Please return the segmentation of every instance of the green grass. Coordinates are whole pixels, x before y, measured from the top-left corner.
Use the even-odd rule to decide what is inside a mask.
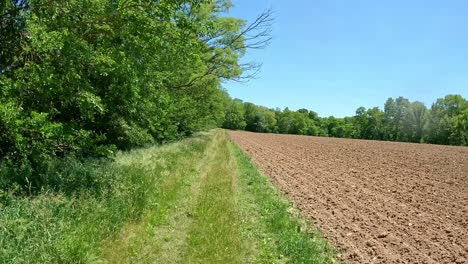
[[[243,253],[241,231],[241,225],[237,197],[237,184],[235,170],[224,133],[219,132],[215,139],[215,146],[212,151],[212,160],[208,169],[203,177],[198,200],[195,205],[193,213],[194,219],[188,231],[188,242],[186,254],[183,258],[189,263],[243,263]]]
[[[174,199],[181,183],[195,171],[198,160],[203,158],[205,149],[211,138],[211,134],[200,134],[193,138],[165,146],[147,148],[119,154],[114,162],[108,162],[95,169],[93,164],[83,164],[69,173],[87,171],[103,183],[99,193],[83,190],[79,194],[69,195],[44,190],[42,194],[32,197],[20,197],[7,193],[0,193],[0,263],[94,263],[103,258],[103,242],[119,234],[121,230],[130,223],[138,223],[151,211],[154,223],[164,221],[164,215],[169,209],[167,204]]]
[[[290,263],[332,263],[336,261],[334,258],[335,252],[315,228],[297,213],[293,214],[294,210],[286,199],[276,190],[265,176],[260,173],[249,157],[242,152],[233,142],[229,145],[232,149],[236,160],[239,177],[239,183],[243,199],[243,206],[244,214],[251,224],[249,235],[254,237],[254,240],[258,242],[259,250],[258,262],[263,263],[277,263],[281,262]]]
[[[320,235],[305,221],[294,214],[289,204],[274,188],[265,176],[261,175],[246,155],[230,141],[223,130],[213,130],[176,143],[163,146],[146,148],[119,154],[115,161],[76,165],[71,166],[68,171],[99,181],[98,188],[70,193],[44,190],[41,194],[31,197],[22,197],[7,193],[0,193],[0,263],[333,263],[334,252]]]

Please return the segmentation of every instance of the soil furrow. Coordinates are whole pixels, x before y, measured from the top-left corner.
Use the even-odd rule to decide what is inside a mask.
[[[343,258],[349,262],[362,263],[449,263],[464,261],[468,256],[467,221],[466,217],[468,210],[468,148],[388,142],[324,138],[284,135],[258,134],[243,132],[230,132],[232,139],[250,155],[258,164],[306,215],[314,219],[329,238],[345,251]]]

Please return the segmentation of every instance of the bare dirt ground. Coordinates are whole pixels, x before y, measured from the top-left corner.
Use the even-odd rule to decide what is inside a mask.
[[[253,133],[245,132],[229,132],[230,136],[242,149],[248,153],[259,166],[302,212],[320,227],[326,237],[342,250],[341,258],[346,262],[353,263],[464,263],[468,258],[468,147],[457,147],[388,142]]]

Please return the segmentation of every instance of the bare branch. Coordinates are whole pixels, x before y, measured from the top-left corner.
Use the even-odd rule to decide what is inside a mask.
[[[241,56],[246,50],[257,50],[266,48],[271,43],[272,39],[271,35],[273,22],[274,22],[273,13],[272,9],[267,9],[260,14],[255,20],[243,29],[236,35],[228,39],[224,35],[225,32],[220,31],[209,36],[201,37],[202,41],[209,45],[209,49],[206,51],[212,53],[211,57],[207,59],[207,62],[210,66],[205,73],[194,78],[186,83],[172,88],[180,88],[193,85],[193,83],[211,75],[214,75],[223,80],[233,80],[239,82],[245,82],[256,77],[260,71],[261,67],[261,63],[254,63],[252,62],[239,65],[244,73],[240,76],[234,77],[228,76],[224,76],[216,69],[226,67],[219,58],[222,53],[214,51],[217,49],[235,51]]]

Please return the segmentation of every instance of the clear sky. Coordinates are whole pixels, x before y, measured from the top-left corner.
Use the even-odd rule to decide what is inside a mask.
[[[358,106],[371,107],[378,106],[382,108],[385,101],[388,97],[404,96],[412,101],[421,101],[429,107],[437,98],[450,94],[460,94],[468,99],[468,0],[393,0],[389,1],[359,0],[233,0],[235,7],[231,10],[230,15],[250,20],[267,7],[275,11],[275,24],[273,28],[273,42],[266,50],[256,51],[246,56],[244,60],[262,62],[264,66],[257,78],[245,84],[230,82],[224,84],[231,96],[269,107],[290,107],[290,109],[309,108],[323,116],[333,115],[339,117],[353,115]]]

